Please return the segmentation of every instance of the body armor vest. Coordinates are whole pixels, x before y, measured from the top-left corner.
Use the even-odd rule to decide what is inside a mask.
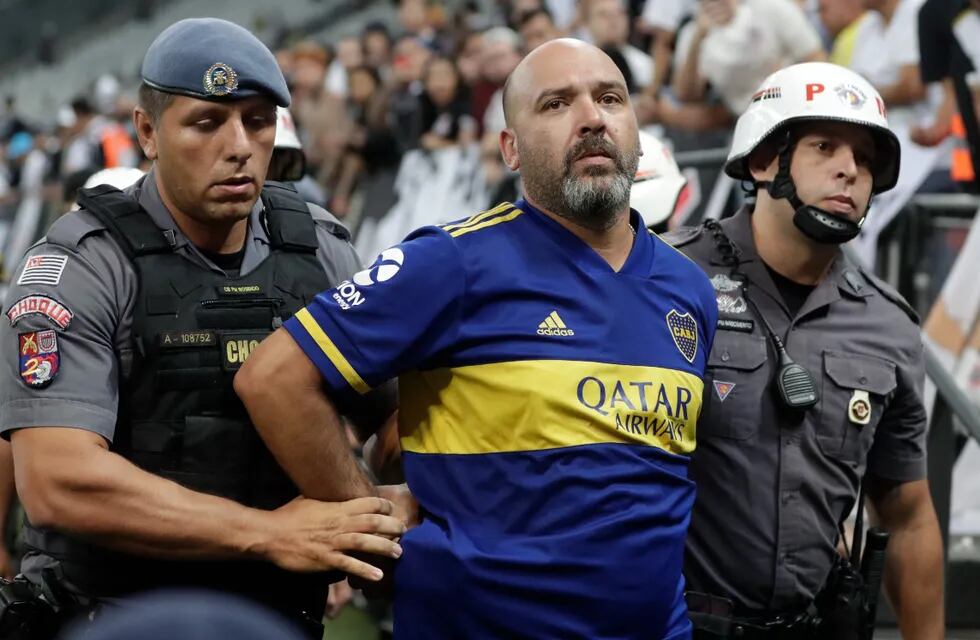
[[[318,248],[315,225],[305,202],[288,186],[267,183],[262,195],[271,253],[249,274],[228,278],[175,251],[173,236],[163,232],[133,198],[107,185],[80,192],[80,205],[101,220],[135,266],[139,285],[133,316],[134,359],[131,366],[121,362],[120,403],[112,450],[149,472],[174,481],[190,489],[230,499],[247,506],[272,510],[298,496],[298,490],[265,447],[232,387],[233,376],[260,341],[330,285],[316,255]],[[200,586],[250,595],[282,610],[323,608],[326,581],[323,575],[290,574],[268,563],[247,561],[201,562],[162,561],[132,556],[62,535],[54,535],[56,543],[40,551],[60,559],[66,581],[91,596],[114,596],[167,585]]]

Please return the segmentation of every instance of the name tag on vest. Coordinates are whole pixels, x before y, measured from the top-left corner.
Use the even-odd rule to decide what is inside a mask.
[[[238,333],[221,335],[222,368],[226,371],[235,371],[242,366],[251,353],[269,333]]]
[[[158,336],[158,341],[160,349],[173,349],[207,347],[214,347],[217,343],[217,332],[209,330],[185,330],[181,331],[169,331],[161,332]]]
[[[257,284],[240,284],[236,285],[221,285],[216,287],[216,292],[219,297],[226,298],[235,298],[259,296],[263,295],[263,290],[261,286]]]

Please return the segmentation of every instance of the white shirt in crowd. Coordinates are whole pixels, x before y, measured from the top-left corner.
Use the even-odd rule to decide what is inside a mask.
[[[646,0],[641,15],[641,19],[650,26],[672,32],[676,32],[685,18],[695,14],[698,8],[698,0]]]
[[[628,44],[620,49],[630,70],[637,93],[641,90],[652,83],[654,75],[654,66],[652,57],[640,49]]]
[[[867,12],[857,27],[850,67],[878,88],[892,85],[898,82],[901,66],[919,64],[918,12],[925,0],[901,0],[890,23],[886,24],[880,13],[873,11]],[[891,126],[921,124],[926,123],[932,111],[932,105],[939,96],[927,98],[913,105],[889,106],[888,117]]]
[[[742,0],[730,22],[719,28],[712,29],[701,43],[699,62],[699,75],[710,83],[731,113],[740,114],[747,108],[755,91],[766,77],[782,67],[799,62],[821,49],[820,36],[794,0]],[[684,26],[678,36],[675,59],[675,71],[685,63],[693,41],[695,24],[692,20]]]

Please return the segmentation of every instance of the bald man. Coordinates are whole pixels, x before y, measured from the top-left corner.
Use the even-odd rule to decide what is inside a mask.
[[[438,227],[421,228],[338,288],[323,293],[254,351],[236,378],[236,387],[268,445],[305,493],[322,490],[299,470],[330,440],[311,426],[309,397],[318,398],[332,425],[336,425],[335,405],[397,375],[400,387],[399,435],[404,474],[421,507],[422,521],[400,540],[404,553],[395,571],[395,637],[400,638],[687,638],[690,634],[683,597],[682,557],[694,490],[686,474],[702,400],[702,377],[717,317],[711,286],[699,268],[648,231],[640,214],[629,209],[629,194],[639,155],[637,127],[623,77],[610,59],[595,47],[574,40],[555,40],[529,54],[508,79],[506,95],[507,128],[499,138],[504,160],[523,177],[526,198]]]

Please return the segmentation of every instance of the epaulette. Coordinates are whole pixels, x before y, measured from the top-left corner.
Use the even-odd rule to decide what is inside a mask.
[[[337,218],[327,210],[313,203],[307,203],[315,223],[323,226],[333,235],[345,241],[350,241],[352,236],[348,228]]]
[[[687,245],[697,240],[702,234],[704,230],[703,226],[699,225],[692,227],[681,227],[659,235],[659,237],[674,248],[679,248]]]
[[[856,264],[857,268],[865,279],[870,284],[885,298],[890,301],[898,307],[917,325],[921,325],[921,320],[918,314],[899,292],[886,282],[871,273],[861,264]]]
[[[84,210],[77,210],[68,212],[56,220],[51,226],[42,242],[58,245],[76,251],[82,240],[91,235],[107,231],[105,225],[95,216]]]

